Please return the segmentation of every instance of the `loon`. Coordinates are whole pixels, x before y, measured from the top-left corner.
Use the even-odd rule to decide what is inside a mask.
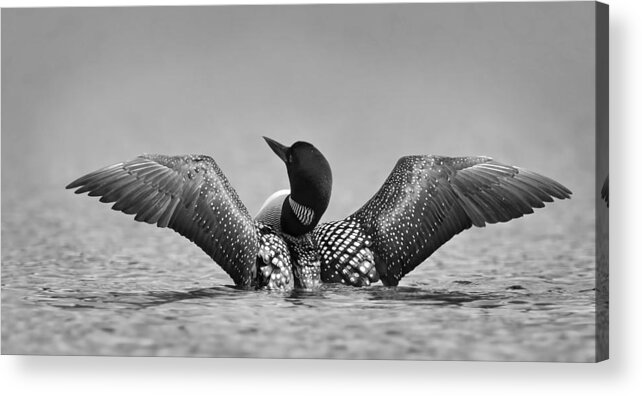
[[[271,195],[253,219],[224,174],[212,158],[204,155],[174,156],[147,154],[94,171],[70,183],[66,188],[100,198],[101,203],[114,203],[112,209],[135,216],[134,220],[172,229],[200,247],[229,275],[238,287],[288,290],[294,288],[316,288],[321,282],[363,286],[380,281],[387,286],[396,286],[401,279],[452,237],[473,226],[480,227],[521,217],[553,200],[569,198],[572,192],[554,180],[522,168],[502,164],[488,157],[453,157],[421,155],[401,157],[380,189],[365,205],[343,220],[319,223],[329,204],[332,187],[332,173],[329,163],[320,151],[308,142],[297,142],[288,147],[264,136],[271,149],[286,165],[291,190],[283,190]]]

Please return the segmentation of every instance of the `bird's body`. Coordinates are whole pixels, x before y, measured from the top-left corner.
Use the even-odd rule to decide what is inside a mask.
[[[297,142],[289,148],[266,138],[271,148],[286,163],[291,189],[277,192],[268,199],[255,218],[251,216],[214,160],[206,156],[180,156],[146,155],[93,172],[71,183],[67,188],[77,188],[76,193],[89,192],[89,196],[100,196],[101,202],[114,202],[113,209],[136,215],[135,220],[170,228],[194,242],[225,270],[239,287],[276,289],[313,288],[321,282],[365,286],[380,280],[386,285],[397,285],[399,280],[455,235],[473,225],[481,227],[488,223],[504,222],[524,215],[552,200],[568,198],[571,192],[555,181],[527,170],[498,163],[487,157],[467,157],[411,156],[400,159],[381,189],[361,208],[344,220],[318,224],[330,200],[332,177],[329,165],[321,153],[309,143]]]

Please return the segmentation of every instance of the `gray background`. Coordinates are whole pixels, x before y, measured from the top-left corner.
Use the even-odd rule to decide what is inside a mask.
[[[266,135],[288,144],[298,140],[309,140],[325,153],[333,167],[335,183],[328,218],[345,216],[370,197],[400,156],[408,154],[485,155],[535,170],[560,180],[575,192],[574,200],[593,205],[594,139],[594,81],[592,8],[585,3],[549,3],[545,8],[524,4],[495,4],[245,7],[190,7],[2,10],[2,189],[6,193],[34,186],[61,186],[84,172],[146,152],[210,154],[216,159],[253,213],[271,191],[287,186],[284,169],[259,136]]]
[[[595,236],[594,8],[592,3],[559,3],[547,5],[513,4],[18,10],[3,12],[3,42],[2,353],[343,358],[529,360],[593,361],[595,354]],[[334,169],[335,185],[327,219],[345,216],[365,202],[379,186],[399,157],[406,154],[487,155],[552,176],[574,191],[574,198],[505,225],[473,230],[455,238],[404,279],[400,288],[332,289],[287,298],[228,289],[229,278],[198,249],[176,234],[135,223],[86,197],[75,197],[62,186],[85,172],[145,152],[210,154],[217,160],[253,213],[271,192],[288,184],[283,167],[259,136],[268,135],[287,144],[299,139],[312,141],[325,153]],[[186,290],[205,289],[206,297],[186,300]],[[459,292],[468,303],[448,303]]]

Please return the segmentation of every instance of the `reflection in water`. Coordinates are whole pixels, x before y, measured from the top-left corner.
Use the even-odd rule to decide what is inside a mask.
[[[45,303],[55,307],[66,309],[143,309],[186,300],[214,298],[218,299],[233,298],[235,292],[239,292],[234,286],[223,286],[186,291],[157,291],[135,292],[120,292],[116,291],[104,292],[90,292],[82,290],[53,290],[49,288],[42,288],[41,292],[27,299],[35,302]]]
[[[372,290],[372,300],[389,300],[415,302],[424,302],[436,304],[453,305],[458,305],[465,303],[483,299],[497,299],[503,297],[489,293],[468,293],[453,291],[429,291],[414,287],[398,287],[396,288],[381,288]]]
[[[377,286],[358,288],[337,284],[327,284],[313,290],[274,291],[270,290],[246,290],[233,286],[218,286],[192,290],[178,291],[155,290],[142,292],[129,292],[109,291],[93,292],[85,290],[56,290],[45,287],[25,300],[35,303],[41,303],[64,309],[127,309],[140,310],[190,300],[200,300],[201,304],[240,300],[248,297],[281,299],[295,306],[314,308],[319,300],[332,301],[336,304],[346,304],[376,302],[381,304],[368,308],[381,308],[401,302],[416,305],[444,305],[459,306],[466,305],[478,308],[494,308],[509,304],[531,304],[531,308],[552,305],[548,302],[537,302],[531,303],[521,300],[512,300],[516,295],[489,292],[470,292],[439,290],[432,290],[420,287],[403,286],[395,287]],[[509,286],[506,290],[522,290],[523,287]],[[527,294],[518,294],[522,298],[533,297]],[[468,303],[483,302],[479,304]]]

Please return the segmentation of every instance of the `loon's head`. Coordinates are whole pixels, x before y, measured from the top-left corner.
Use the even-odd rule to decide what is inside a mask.
[[[285,164],[287,169],[291,191],[289,199],[285,199],[281,215],[281,226],[283,231],[291,235],[298,236],[313,230],[326,210],[330,199],[332,184],[332,173],[328,162],[321,152],[310,143],[299,141],[288,147],[269,138],[264,137],[269,146]]]

